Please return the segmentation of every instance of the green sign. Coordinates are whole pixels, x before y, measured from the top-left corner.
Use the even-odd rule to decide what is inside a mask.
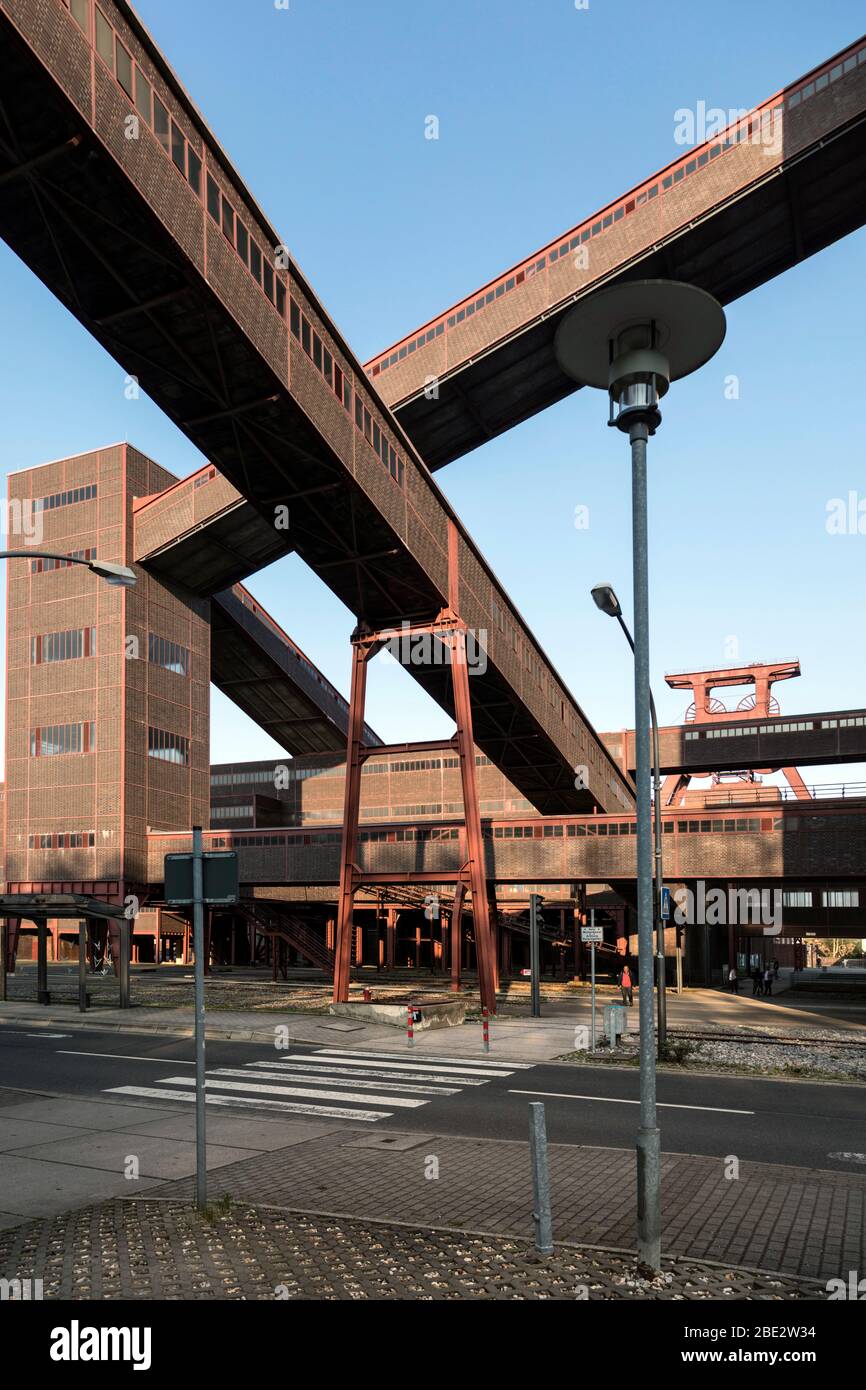
[[[238,860],[236,851],[213,851],[202,854],[203,872],[203,903],[211,905],[228,905],[237,903],[239,896]],[[169,854],[164,857],[164,893],[166,902],[172,905],[188,905],[193,903],[193,854]]]

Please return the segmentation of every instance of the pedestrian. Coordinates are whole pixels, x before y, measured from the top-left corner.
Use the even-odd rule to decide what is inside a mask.
[[[763,984],[761,971],[756,967],[751,970],[751,977],[753,985],[753,997],[761,997],[763,990]]]
[[[778,981],[779,975],[779,962],[777,958],[773,958],[772,964],[774,980]]]
[[[732,966],[728,973],[728,977],[729,989],[731,993],[739,993],[739,984],[737,968]]]
[[[619,982],[622,994],[623,1003],[629,1007],[633,1006],[633,984],[631,970],[627,961],[621,971],[619,977]]]
[[[772,969],[769,965],[765,970],[763,975],[764,995],[769,997],[772,996],[772,990],[773,974]]]

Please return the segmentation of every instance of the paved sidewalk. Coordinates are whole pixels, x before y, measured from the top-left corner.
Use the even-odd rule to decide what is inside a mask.
[[[532,1196],[528,1144],[386,1131],[362,1135],[343,1129],[291,1148],[220,1168],[210,1183],[213,1199],[225,1194],[238,1201],[361,1219],[388,1219],[412,1224],[520,1237],[532,1236]],[[866,1176],[742,1162],[738,1180],[727,1179],[724,1159],[667,1154],[662,1161],[662,1219],[667,1253],[825,1280],[863,1267],[866,1260]],[[632,1150],[550,1145],[550,1165],[555,1239],[633,1249],[636,1226],[635,1156]],[[183,1181],[151,1189],[150,1196],[190,1200],[193,1183]]]
[[[824,1286],[810,1281],[728,1269],[665,1257],[661,1273],[651,1280],[641,1277],[629,1253],[558,1247],[552,1256],[541,1259],[528,1241],[296,1214],[237,1204],[203,1217],[187,1203],[145,1201],[108,1203],[0,1235],[0,1273],[9,1278],[40,1279],[45,1299],[320,1300],[587,1300],[819,1300],[827,1297]]]

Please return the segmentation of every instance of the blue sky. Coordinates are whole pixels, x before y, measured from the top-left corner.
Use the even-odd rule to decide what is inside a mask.
[[[433,6],[386,0],[292,0],[286,12],[269,0],[213,0],[205,7],[168,0],[138,0],[137,9],[362,361],[681,153],[674,140],[676,110],[693,106],[750,107],[860,35],[863,7],[852,0],[762,0],[684,12],[668,0],[591,0],[587,11],[566,0],[443,0]],[[672,389],[663,427],[650,447],[650,491],[653,678],[661,719],[680,720],[686,701],[663,685],[664,671],[745,660],[801,659],[803,676],[777,688],[785,712],[861,706],[866,666],[862,636],[866,535],[827,535],[826,508],[832,498],[866,497],[866,469],[850,403],[863,397],[866,233],[859,232],[729,307],[726,345],[707,369]],[[630,508],[627,446],[606,424],[602,396],[584,391],[438,473],[438,480],[596,727],[616,728],[633,722],[630,656],[617,627],[594,609],[588,591],[599,578],[615,583],[630,619]],[[0,339],[0,467],[5,473],[125,437],[182,476],[203,459],[147,399],[125,400],[122,372],[7,249],[0,245],[0,293],[5,331]],[[291,558],[253,578],[249,586],[339,688],[347,693],[352,616],[298,560]],[[449,735],[452,725],[402,671],[373,663],[367,718],[390,741]],[[215,692],[212,759],[268,756],[276,746]],[[439,117],[439,141],[424,139],[425,118]],[[576,506],[589,506],[589,529],[574,529]],[[739,400],[725,398],[728,375],[739,377]]]

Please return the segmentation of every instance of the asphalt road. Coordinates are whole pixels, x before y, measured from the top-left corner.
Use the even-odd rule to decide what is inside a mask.
[[[519,1065],[486,1057],[472,1061],[448,1057],[446,1043],[436,1056],[297,1044],[284,1053],[258,1043],[213,1040],[206,1045],[209,1097],[222,1114],[261,1112],[289,1120],[299,1114],[355,1122],[406,1131],[523,1141],[527,1136],[527,1106],[532,1099],[545,1102],[548,1134],[551,1142],[633,1148],[639,1118],[637,1069],[584,1067],[562,1064]],[[866,1169],[866,1124],[863,1087],[765,1079],[663,1074],[658,1077],[659,1120],[663,1151],[716,1156],[731,1154],[754,1161],[864,1173]],[[0,1087],[87,1099],[120,1100],[189,1112],[194,1071],[192,1039],[90,1030],[81,1034],[0,1024]],[[861,1154],[863,1161],[833,1155]]]

